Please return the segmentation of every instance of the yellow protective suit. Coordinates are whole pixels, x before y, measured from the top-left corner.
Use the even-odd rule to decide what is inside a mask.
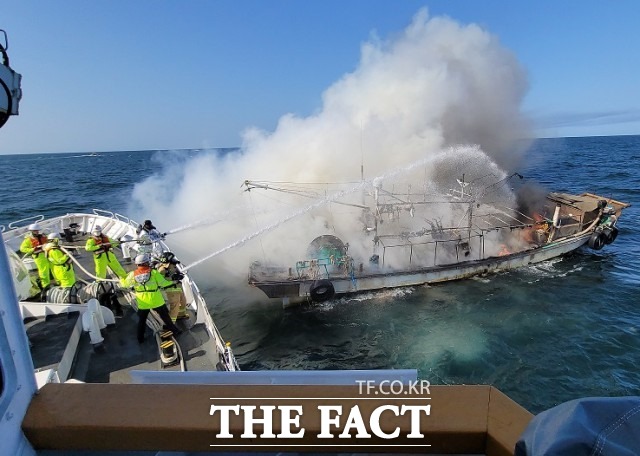
[[[40,281],[40,285],[43,290],[50,285],[50,279],[51,265],[44,252],[42,247],[49,241],[45,235],[39,234],[29,233],[23,241],[20,247],[20,251],[26,254],[30,254],[34,260],[37,268]]]
[[[51,264],[54,277],[61,287],[68,288],[72,287],[76,282],[75,272],[69,256],[63,252],[55,243],[51,248],[45,248],[47,257]]]
[[[126,277],[127,273],[120,264],[111,249],[119,244],[116,241],[103,235],[98,236],[91,236],[87,241],[85,245],[86,250],[93,253],[96,273],[96,277],[101,278],[106,278],[107,266],[121,279]]]

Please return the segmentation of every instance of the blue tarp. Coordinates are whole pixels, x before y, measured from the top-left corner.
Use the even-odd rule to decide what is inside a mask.
[[[540,413],[530,423],[516,445],[515,456],[594,456],[598,455],[615,456],[640,456],[640,396],[605,398],[586,398],[570,401]]]

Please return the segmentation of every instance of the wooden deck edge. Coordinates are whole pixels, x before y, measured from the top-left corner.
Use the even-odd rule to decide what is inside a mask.
[[[487,418],[487,446],[485,451],[487,455],[496,456],[510,456],[514,454],[515,444],[522,433],[530,421],[534,416],[525,409],[496,388],[492,386],[490,390],[489,407]]]
[[[496,456],[509,454],[531,414],[494,388],[487,386],[431,386],[428,394],[410,391],[384,395],[371,391],[364,395],[358,386],[132,385],[93,384],[48,384],[33,397],[22,426],[24,433],[35,449],[108,451],[115,450],[209,451],[218,450],[266,451],[383,452],[416,452],[450,454],[484,454]],[[264,417],[260,405],[277,406],[271,421],[274,438],[259,438],[264,427],[260,423],[254,427],[255,437],[242,436],[246,431],[245,416],[229,413],[229,438],[221,437],[220,410],[211,415],[212,406],[258,406],[253,419]],[[300,406],[299,423],[290,426],[290,434],[299,433],[297,438],[283,435],[282,416],[286,407]],[[355,408],[371,438],[357,438],[358,428],[353,420],[349,438],[339,438]],[[343,407],[338,426],[330,425],[318,409],[326,406]],[[419,412],[418,428],[409,413],[399,414],[393,412],[401,411],[403,406],[430,407],[430,413]],[[323,426],[334,435],[330,438],[318,438]],[[377,408],[379,432],[374,432],[372,425]]]

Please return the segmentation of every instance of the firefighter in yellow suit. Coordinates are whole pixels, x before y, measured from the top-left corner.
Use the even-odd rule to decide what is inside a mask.
[[[120,264],[112,250],[118,243],[114,240],[102,234],[102,226],[96,225],[92,231],[91,234],[85,245],[86,250],[93,253],[97,278],[102,279],[106,278],[107,266],[121,279],[127,276],[126,272]]]
[[[43,234],[40,234],[41,228],[37,222],[28,226],[29,233],[23,241],[20,247],[20,251],[25,254],[30,254],[34,260],[38,271],[39,280],[39,284],[42,290],[46,289],[50,284],[50,275],[51,267],[43,249],[44,245],[48,242],[47,236]]]
[[[135,292],[138,318],[137,333],[138,342],[143,343],[145,339],[144,335],[146,326],[146,321],[150,310],[156,311],[161,318],[165,325],[165,328],[171,330],[176,336],[182,332],[172,321],[161,290],[168,287],[174,286],[176,282],[165,279],[163,275],[150,266],[151,258],[149,254],[140,254],[135,259],[136,269],[120,280],[121,286],[125,288],[133,288]]]
[[[49,237],[49,243],[45,245],[44,249],[47,257],[51,264],[53,276],[62,288],[71,288],[76,282],[75,272],[70,257],[60,249],[59,244],[60,235],[57,233],[52,233]]]

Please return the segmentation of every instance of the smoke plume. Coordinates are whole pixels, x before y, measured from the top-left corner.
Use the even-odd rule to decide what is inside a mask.
[[[519,110],[527,85],[525,74],[512,54],[501,46],[498,39],[476,25],[462,25],[443,17],[430,18],[425,9],[419,11],[406,29],[392,40],[364,43],[358,67],[325,90],[319,111],[305,118],[285,113],[272,133],[249,127],[244,133],[241,151],[220,156],[211,150],[186,159],[177,153],[164,156],[161,171],[135,186],[131,211],[142,219],[151,219],[163,232],[178,227],[169,239],[184,263],[190,263],[218,251],[224,251],[193,270],[204,278],[245,284],[249,264],[255,260],[286,264],[301,258],[314,236],[331,233],[350,243],[351,255],[371,255],[372,239],[362,240],[362,215],[340,202],[360,203],[363,199],[359,181],[377,179],[383,189],[406,187],[423,192],[449,189],[465,173],[467,182],[492,176],[497,181],[520,164],[525,148],[520,140],[529,136],[526,122]],[[286,183],[320,183],[310,199],[298,199],[276,190],[255,189],[247,192],[239,187],[246,179],[272,182],[269,187],[284,187]],[[460,215],[443,209],[441,213],[431,215],[431,219],[457,223]],[[429,222],[412,214],[414,222],[407,218],[407,230],[418,230]],[[332,185],[336,182],[353,182],[340,188]],[[340,190],[345,193],[339,198],[330,196]]]

